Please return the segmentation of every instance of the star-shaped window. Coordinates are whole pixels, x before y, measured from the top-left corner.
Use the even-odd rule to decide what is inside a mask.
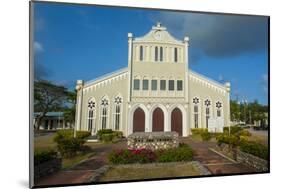
[[[210,100],[206,99],[208,100],[205,100],[205,104],[206,106],[210,106],[211,104]]]
[[[121,97],[116,97],[115,100],[116,105],[117,104],[121,104],[122,102],[122,101]]]
[[[107,106],[108,104],[108,100],[106,99],[102,99],[101,105],[103,106]]]
[[[217,102],[216,105],[217,108],[221,108],[222,106],[221,102]]]
[[[88,107],[91,109],[95,108],[95,102],[91,101],[89,102],[88,103]]]
[[[193,100],[194,105],[195,104],[198,104],[199,102],[199,100],[196,96]]]

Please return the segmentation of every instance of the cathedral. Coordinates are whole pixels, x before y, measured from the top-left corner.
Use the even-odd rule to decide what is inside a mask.
[[[128,66],[90,81],[78,80],[76,85],[77,95],[77,101],[75,126],[77,130],[85,130],[90,131],[94,135],[98,130],[107,129],[122,131],[125,137],[136,132],[176,131],[181,136],[190,136],[192,128],[206,128],[213,127],[215,123],[220,123],[224,126],[230,126],[230,82],[222,84],[195,72],[189,69],[188,48],[189,50],[189,37],[185,36],[183,40],[175,39],[167,30],[167,28],[158,23],[147,33],[141,37],[134,37],[133,33],[128,33]]]

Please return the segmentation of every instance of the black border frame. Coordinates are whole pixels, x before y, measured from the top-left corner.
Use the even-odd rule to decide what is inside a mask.
[[[130,6],[112,5],[93,4],[87,3],[63,2],[50,1],[30,0],[29,3],[29,188],[42,188],[74,186],[93,185],[107,184],[118,183],[127,183],[149,181],[176,180],[194,178],[210,178],[215,177],[234,176],[247,175],[266,174],[270,173],[271,168],[270,167],[270,107],[270,16],[268,15],[241,14],[235,13],[211,12],[203,11],[179,10],[172,9],[139,7]],[[137,9],[148,10],[157,10],[171,12],[183,12],[207,14],[223,15],[242,16],[265,17],[268,19],[268,50],[268,99],[268,160],[268,171],[260,172],[238,173],[207,175],[194,176],[176,177],[159,178],[147,179],[140,179],[119,181],[115,181],[92,183],[66,184],[48,185],[34,185],[34,172],[33,159],[34,135],[32,122],[33,108],[33,96],[30,95],[33,94],[34,67],[34,63],[33,56],[34,55],[33,48],[33,38],[34,32],[33,28],[34,22],[34,15],[33,4],[35,3],[58,4],[86,6],[106,7],[121,8]]]

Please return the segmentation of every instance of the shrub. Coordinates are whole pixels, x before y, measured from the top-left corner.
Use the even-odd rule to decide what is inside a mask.
[[[97,133],[98,136],[101,141],[106,142],[115,142],[119,140],[119,139],[123,137],[123,133],[120,131],[113,131],[110,129],[102,129],[104,130],[99,130]]]
[[[187,161],[191,161],[193,158],[194,153],[193,151],[188,145],[184,144],[180,144],[178,148],[174,148],[164,149],[153,151],[149,149],[134,149],[116,150],[110,153],[108,157],[109,161],[113,164],[119,164],[140,163],[161,162],[170,162]]]
[[[72,130],[61,130],[57,131],[54,137],[54,140],[55,142],[63,138],[64,139],[68,138],[69,139],[74,137],[74,131]],[[76,136],[77,138],[84,139],[91,135],[91,132],[87,131],[76,131]]]
[[[243,129],[245,130],[241,130],[239,134],[241,138],[241,136],[247,137],[251,136],[251,133],[247,130]]]
[[[109,134],[113,133],[112,129],[102,129],[97,131],[97,136],[100,137],[104,134]]]
[[[243,128],[239,126],[230,126],[230,134],[236,134],[243,130]],[[224,133],[229,133],[229,127],[224,127],[223,130]]]
[[[211,133],[207,132],[202,132],[201,135],[202,140],[205,141],[209,141],[211,138]]]
[[[90,136],[91,136],[91,132],[87,131],[76,131],[76,137],[79,138],[84,139]]]
[[[263,145],[259,143],[253,142],[249,142],[243,141],[245,142],[241,142],[240,147],[239,145],[240,150],[246,153],[248,153],[266,160],[268,159],[268,147]]]
[[[232,135],[229,135],[224,133],[222,134],[221,134],[216,137],[217,143],[219,146],[223,143],[228,144],[231,148],[236,147],[239,143],[239,137],[231,134]]]
[[[200,134],[204,132],[207,132],[209,130],[206,128],[192,128],[191,131],[193,135]]]
[[[156,159],[156,155],[152,150],[146,149],[136,149],[128,150],[130,149],[126,149],[124,150],[116,150],[109,154],[108,158],[111,163],[116,164],[120,164],[139,163],[145,163],[154,162]]]
[[[56,151],[52,150],[47,150],[49,151],[35,151],[34,156],[34,164],[35,166],[43,163],[54,159],[58,157],[58,155]]]
[[[193,158],[193,154],[194,154],[192,149],[187,145],[181,145],[177,148],[174,148],[159,150],[156,151],[157,159],[158,162],[172,162],[187,161],[191,161]]]
[[[116,134],[112,133],[108,133],[110,134],[105,134],[101,135],[100,139],[104,142],[109,142],[113,141],[114,137],[116,137]]]
[[[79,151],[83,149],[82,148],[85,142],[85,138],[89,136],[90,134],[90,132],[84,131],[77,131],[76,139],[75,137],[74,139],[73,130],[61,130],[57,132],[54,138],[54,140],[57,144],[57,148],[60,153],[63,157],[70,157],[74,155]]]

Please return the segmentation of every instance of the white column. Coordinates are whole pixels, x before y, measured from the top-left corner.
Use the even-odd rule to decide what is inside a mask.
[[[151,108],[149,108],[145,110],[145,132],[152,132],[152,116],[154,115],[151,115]]]
[[[83,93],[83,80],[78,80],[77,83],[76,87],[77,93],[77,99],[75,121],[75,126],[76,130],[81,130],[81,117],[82,109]]]
[[[182,122],[183,122],[182,129],[182,136],[187,137],[189,134],[189,125],[187,121],[188,120],[188,116],[189,112],[187,111],[188,109],[187,105],[186,107],[185,105],[184,110],[182,113],[183,117],[181,118],[183,119]]]
[[[128,86],[127,101],[130,102],[131,100],[132,83],[132,72],[131,74],[132,70],[132,52],[133,54],[132,49],[133,45],[132,44],[133,39],[133,35],[132,33],[128,33]]]
[[[164,126],[164,131],[169,132],[171,131],[171,111],[166,111],[168,112],[166,117],[165,118],[165,122],[166,122]]]

